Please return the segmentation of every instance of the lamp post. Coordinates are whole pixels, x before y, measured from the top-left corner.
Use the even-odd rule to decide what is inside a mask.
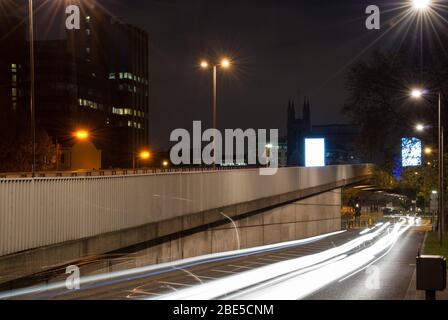
[[[444,146],[443,148],[444,140],[444,129],[442,124],[442,120],[441,91],[436,95],[438,95],[438,150],[439,148],[438,159],[439,164],[438,167],[438,189],[439,193],[438,202],[438,222],[439,240],[441,244],[443,239],[443,234],[445,227],[444,202],[444,152]],[[411,97],[418,99],[422,98],[425,94],[424,90],[416,89],[411,92]]]
[[[33,14],[34,16],[33,7],[33,0],[29,0],[29,27],[30,57],[30,102],[31,124],[31,129],[32,151],[32,177],[35,177],[36,169],[36,140],[35,107],[35,68],[34,45],[34,23]]]
[[[225,58],[223,58],[220,63],[217,63],[213,64],[212,68],[213,72],[213,85],[212,108],[212,129],[217,129],[217,71],[218,67],[220,67],[226,69],[230,67],[231,63],[229,59]],[[216,166],[216,159],[215,140],[216,136],[213,136],[213,148],[214,152],[213,167],[214,169]],[[209,63],[205,60],[203,60],[200,64],[201,68],[206,69],[210,68],[209,67]]]

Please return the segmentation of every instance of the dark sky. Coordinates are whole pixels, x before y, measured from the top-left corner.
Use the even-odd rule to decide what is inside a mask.
[[[289,99],[296,99],[296,105],[301,107],[304,95],[310,97],[313,123],[320,124],[349,122],[339,113],[345,99],[344,80],[348,68],[358,55],[374,41],[384,31],[370,31],[365,28],[365,8],[371,4],[377,4],[383,9],[384,0],[374,2],[362,0],[298,0],[293,1],[247,0],[229,1],[203,0],[103,0],[113,13],[133,24],[148,30],[150,37],[150,101],[150,140],[152,148],[169,146],[169,133],[176,128],[191,128],[193,120],[202,120],[205,127],[211,124],[211,71],[206,72],[198,68],[200,59],[226,56],[231,57],[234,63],[232,69],[220,72],[218,94],[218,127],[223,128],[279,128],[285,134],[287,104]],[[371,47],[377,48],[381,41]],[[368,55],[364,52],[361,59]]]

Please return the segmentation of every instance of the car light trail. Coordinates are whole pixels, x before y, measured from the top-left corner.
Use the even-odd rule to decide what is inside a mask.
[[[155,298],[165,300],[180,300],[184,299],[193,300],[218,299],[244,299],[253,300],[276,299],[300,299],[345,276],[352,273],[375,260],[379,254],[385,251],[393,245],[400,236],[411,227],[403,218],[399,223],[392,226],[388,223],[383,224],[376,230],[360,236],[338,247],[315,254],[277,263],[224,278]],[[367,246],[366,249],[357,250],[362,246]],[[374,244],[368,244],[375,239]]]
[[[114,283],[148,277],[158,274],[171,271],[175,268],[181,267],[186,268],[193,266],[234,258],[258,254],[311,243],[346,232],[346,230],[343,230],[309,238],[281,243],[244,249],[205,255],[166,263],[130,269],[97,275],[82,277],[80,281],[81,290],[95,286],[105,286],[109,284]],[[21,296],[46,292],[49,294],[49,297],[58,295],[66,292],[66,285],[64,281],[46,285],[41,285],[10,291],[0,292],[0,299],[8,299]],[[57,292],[57,290],[63,290],[63,292]]]

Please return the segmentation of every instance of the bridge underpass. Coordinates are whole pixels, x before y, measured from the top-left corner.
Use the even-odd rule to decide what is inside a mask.
[[[283,242],[340,230],[341,188],[355,183],[364,182],[373,176],[374,168],[369,165],[353,166],[334,166],[322,168],[283,168],[274,176],[259,176],[258,170],[238,170],[203,172],[186,172],[163,174],[110,177],[54,178],[24,179],[1,179],[0,183],[2,230],[0,268],[1,281],[6,287],[19,286],[23,277],[34,274],[45,277],[45,271],[74,263],[85,267],[81,271],[87,274],[107,272],[182,259],[215,252],[219,252]],[[130,253],[139,259],[123,259],[124,255]],[[19,202],[11,200],[24,199]]]

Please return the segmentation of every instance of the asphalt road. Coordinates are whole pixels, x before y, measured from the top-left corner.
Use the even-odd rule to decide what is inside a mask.
[[[418,249],[422,246],[425,233],[425,227],[415,227],[405,233],[388,254],[367,268],[349,278],[333,283],[307,299],[314,300],[398,300],[409,299],[415,292],[415,284],[414,282],[416,257],[418,253]]]
[[[281,247],[248,254],[238,254],[229,256],[224,259],[207,259],[174,267],[170,267],[133,274],[106,281],[96,281],[92,283],[81,285],[80,290],[72,291],[64,288],[29,294],[22,294],[11,298],[14,299],[136,299],[156,297],[172,292],[247,271],[252,270],[279,262],[306,256],[333,248],[357,237],[360,230],[352,230],[308,243],[294,245],[286,247]]]
[[[137,270],[129,270],[116,277],[98,279],[82,284],[79,290],[67,290],[64,283],[54,288],[39,288],[33,291],[23,291],[15,295],[2,298],[19,299],[84,299],[198,299],[202,297],[218,299],[273,299],[280,298],[293,299],[297,297],[311,299],[405,299],[412,288],[411,284],[415,269],[415,256],[424,239],[424,228],[418,227],[406,228],[400,236],[391,240],[392,246],[388,242],[380,243],[388,238],[394,229],[392,224],[386,228],[380,227],[374,228],[365,235],[360,235],[360,230],[353,230],[310,241],[280,244],[254,251],[198,258],[183,263],[161,267],[155,266]],[[352,261],[360,265],[352,270],[356,273],[347,278],[344,272],[352,268]],[[307,285],[311,287],[309,294],[298,295],[298,291]],[[323,278],[327,278],[320,287],[313,287],[315,282],[320,282]],[[369,264],[365,263],[371,256],[375,256]],[[375,234],[377,230],[377,235],[370,240],[369,234]]]

